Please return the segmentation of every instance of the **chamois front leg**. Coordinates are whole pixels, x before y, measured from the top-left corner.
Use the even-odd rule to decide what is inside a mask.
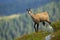
[[[36,33],[36,26],[35,28],[36,24],[35,22],[34,24],[34,28]]]
[[[39,24],[38,22],[37,27],[37,31],[35,32],[38,32]]]

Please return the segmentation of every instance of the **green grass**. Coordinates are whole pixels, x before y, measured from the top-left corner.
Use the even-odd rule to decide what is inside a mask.
[[[15,39],[18,40],[44,40],[46,35],[50,34],[49,33],[41,31],[39,32],[37,32],[30,34],[23,35],[22,37]]]
[[[57,31],[52,34],[55,36],[50,39],[52,40],[60,40],[60,30]]]
[[[53,40],[60,40],[60,21],[55,21],[57,22],[53,22],[52,25],[55,31],[52,35],[53,35],[55,36],[50,39]]]
[[[55,21],[57,22],[54,22],[53,21],[52,26],[56,32],[57,31],[60,30],[60,21]]]

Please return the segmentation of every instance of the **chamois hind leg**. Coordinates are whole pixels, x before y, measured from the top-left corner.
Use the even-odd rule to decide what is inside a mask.
[[[46,20],[46,22],[48,22],[51,26],[51,24],[50,20]]]
[[[45,22],[44,21],[42,22],[45,27]]]
[[[37,31],[38,33],[39,22],[37,25]]]
[[[36,33],[36,26],[35,28],[36,24],[35,22],[34,24],[34,28]]]

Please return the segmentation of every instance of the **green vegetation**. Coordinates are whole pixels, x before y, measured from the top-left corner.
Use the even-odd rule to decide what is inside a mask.
[[[60,40],[60,30],[57,31],[52,34],[55,36],[50,39],[52,40]]]
[[[52,23],[52,27],[54,28],[54,31],[56,31],[60,30],[60,21],[57,21]]]
[[[53,40],[60,40],[60,21],[55,21],[57,22],[53,22],[52,25],[55,31],[52,35],[53,35],[55,36],[50,39]]]
[[[49,34],[49,33],[41,31],[40,32],[29,34],[27,36],[27,34],[21,37],[22,38],[18,38],[15,40],[45,40],[45,36]]]

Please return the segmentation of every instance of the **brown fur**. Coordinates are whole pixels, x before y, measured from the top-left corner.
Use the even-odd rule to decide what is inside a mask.
[[[31,10],[29,8],[28,12],[29,14],[32,18],[34,22],[34,25],[35,31],[38,31],[39,22],[40,22],[44,23],[42,24],[45,25],[45,21],[49,23],[50,25],[51,21],[50,23],[48,12],[44,12],[33,14]],[[37,25],[37,30],[35,27],[36,23]]]

